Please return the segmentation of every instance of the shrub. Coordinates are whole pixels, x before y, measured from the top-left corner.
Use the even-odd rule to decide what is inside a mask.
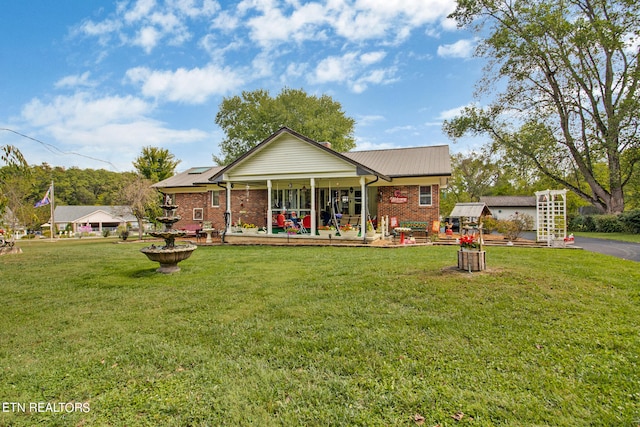
[[[486,234],[490,234],[498,229],[498,220],[490,216],[483,218],[482,224],[483,226],[483,230]]]
[[[634,210],[623,213],[619,216],[619,220],[623,225],[626,231],[636,234],[640,234],[640,210]]]
[[[594,232],[596,231],[596,225],[594,221],[594,217],[591,215],[578,215],[570,221],[569,226],[570,231]]]
[[[504,220],[498,220],[498,225],[497,229],[499,233],[503,234],[505,238],[510,241],[514,241],[521,237],[524,231],[533,229],[534,222],[532,216],[524,213],[517,213]]]
[[[623,232],[624,230],[623,223],[618,220],[618,216],[609,214],[607,215],[594,215],[593,219],[595,226],[595,231],[603,233],[610,233]]]
[[[124,241],[126,241],[129,235],[129,232],[128,227],[124,226],[119,226],[117,229],[117,233],[118,237]]]

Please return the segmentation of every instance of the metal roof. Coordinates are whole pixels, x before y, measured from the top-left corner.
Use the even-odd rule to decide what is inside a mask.
[[[487,196],[485,197],[480,197],[480,201],[485,203],[488,207],[536,207],[536,200],[535,196]]]
[[[192,187],[211,183],[214,178],[220,176],[223,171],[241,162],[250,154],[260,150],[273,139],[286,132],[298,138],[302,141],[313,144],[326,151],[353,163],[357,166],[372,174],[377,175],[386,180],[391,178],[435,176],[451,176],[451,167],[449,149],[447,145],[391,149],[347,152],[339,153],[288,128],[284,127],[227,166],[195,167],[151,186],[159,189],[173,187]]]
[[[491,215],[490,211],[484,202],[471,202],[469,203],[457,203],[449,216],[459,218],[459,217],[474,218],[478,218],[484,215]]]
[[[207,184],[209,183],[209,179],[225,167],[223,166],[211,166],[209,167],[194,167],[152,185],[153,188],[182,187],[190,187]]]
[[[440,146],[430,146],[406,148],[364,151],[355,151],[343,153],[344,156],[356,161],[390,177],[438,176],[451,176],[451,169],[449,147],[445,145]]]

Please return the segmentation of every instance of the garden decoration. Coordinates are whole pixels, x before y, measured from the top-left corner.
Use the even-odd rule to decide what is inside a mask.
[[[474,235],[464,235],[459,239],[460,243],[460,246],[463,251],[466,250],[480,250],[481,247],[479,239],[476,239]]]
[[[475,225],[465,227],[466,233],[459,238],[460,248],[458,252],[458,268],[464,270],[471,272],[474,271],[482,271],[486,269],[486,253],[482,249],[482,225],[479,226]]]
[[[174,214],[179,205],[173,204],[170,195],[165,195],[163,204],[161,206],[164,211],[164,216],[155,218],[164,225],[165,230],[161,232],[150,232],[150,236],[163,238],[165,242],[165,246],[158,246],[152,245],[139,250],[143,253],[152,261],[159,262],[160,266],[156,271],[164,274],[168,274],[180,271],[178,263],[190,257],[192,253],[197,247],[191,243],[175,245],[175,238],[186,236],[185,232],[172,229],[174,223],[180,220],[180,216]]]
[[[413,230],[412,229],[408,227],[397,227],[393,229],[396,234],[400,233],[400,244],[403,245],[409,241],[405,239],[405,233],[409,233]]]

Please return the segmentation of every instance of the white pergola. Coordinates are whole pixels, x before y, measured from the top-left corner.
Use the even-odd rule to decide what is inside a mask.
[[[566,201],[567,189],[561,190],[551,190],[539,191],[535,193],[536,197],[537,233],[537,242],[546,242],[548,246],[564,245],[567,234],[566,205]]]

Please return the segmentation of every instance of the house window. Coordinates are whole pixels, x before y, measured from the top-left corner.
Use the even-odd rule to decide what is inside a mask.
[[[203,219],[203,209],[201,208],[194,208],[193,211],[193,220],[196,221],[202,221]]]
[[[213,207],[219,207],[220,205],[220,201],[219,203],[220,197],[220,192],[219,190],[217,191],[213,191],[211,192],[212,196],[211,201],[212,204],[210,205]]]
[[[432,187],[430,186],[420,186],[419,189],[419,205],[422,206],[431,206],[432,204]]]

